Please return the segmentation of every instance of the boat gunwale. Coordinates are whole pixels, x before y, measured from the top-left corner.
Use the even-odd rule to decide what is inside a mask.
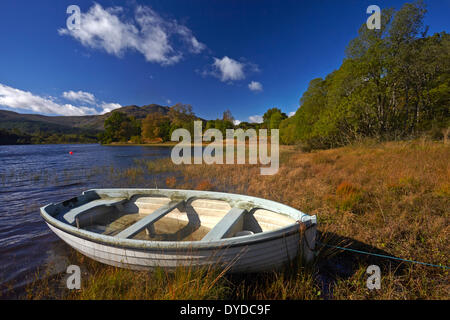
[[[254,204],[251,210],[255,211],[261,209],[284,215],[296,219],[295,223],[277,229],[244,236],[228,238],[210,241],[161,241],[130,239],[123,239],[77,228],[54,217],[47,210],[48,207],[62,204],[62,202],[49,204],[40,208],[41,215],[46,222],[54,227],[77,237],[105,245],[109,245],[114,247],[145,250],[152,249],[209,249],[221,249],[229,247],[248,245],[280,238],[299,232],[299,223],[306,223],[308,227],[316,224],[316,216],[310,216],[296,209],[281,203],[270,200],[249,196],[229,193],[206,191],[175,189],[147,189],[120,188],[116,189],[91,189],[83,192],[82,195],[92,192],[110,197],[117,197],[117,195],[111,195],[111,193],[128,193],[128,200],[135,196],[165,196],[171,199],[181,199],[180,195],[183,194],[191,201],[199,199],[220,200],[228,202],[232,206],[243,206],[250,204]],[[175,195],[173,198],[168,195]]]

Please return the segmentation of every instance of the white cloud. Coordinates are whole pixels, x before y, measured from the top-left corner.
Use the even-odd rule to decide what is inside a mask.
[[[247,75],[251,73],[260,72],[259,67],[255,64],[247,61],[243,58],[238,61],[231,58],[225,55],[222,59],[215,58],[213,63],[203,70],[196,69],[195,71],[203,76],[213,76],[219,79],[223,82],[227,82],[230,83],[234,81],[245,79]]]
[[[104,102],[100,104],[100,106],[102,109],[103,110],[99,113],[104,114],[113,111],[115,109],[123,107],[120,104],[116,103],[108,103]]]
[[[263,116],[259,115],[253,115],[255,116],[250,116],[249,118],[249,122],[252,123],[262,123],[263,121]]]
[[[196,38],[192,36],[190,39],[190,41],[192,48],[192,52],[197,53],[199,53],[206,48],[206,44],[205,46],[204,44],[199,42]]]
[[[118,108],[122,107],[120,104],[103,102],[97,103],[94,95],[90,93],[81,91],[67,91],[62,94],[63,97],[70,100],[86,102],[94,106],[93,107],[77,106],[70,104],[57,103],[57,98],[51,96],[47,97],[43,97],[32,93],[0,84],[0,105],[8,107],[12,109],[25,110],[31,111],[42,114],[72,116],[77,116],[103,114]]]
[[[259,82],[255,81],[251,81],[248,86],[251,91],[262,91],[263,89],[262,84]]]
[[[97,103],[97,99],[95,98],[94,94],[87,92],[81,91],[81,90],[77,92],[70,90],[72,91],[69,91],[63,92],[63,97],[69,100],[76,101],[84,102],[97,107],[101,109],[100,114],[102,114],[110,112],[114,110],[115,109],[123,107],[120,104],[116,103],[110,103],[102,101]]]
[[[56,102],[54,97],[43,97],[35,95],[30,92],[24,91],[0,84],[0,105],[6,106],[13,109],[29,110],[38,113],[71,116],[78,116],[98,113],[95,109],[83,106],[76,106],[69,104],[60,104]]]
[[[175,20],[165,20],[156,12],[147,6],[137,6],[134,13],[134,21],[127,20],[121,16],[124,10],[120,7],[104,8],[99,4],[95,3],[86,13],[81,13],[81,19],[80,28],[72,30],[62,28],[57,31],[61,35],[67,35],[71,36],[80,42],[84,46],[96,49],[104,49],[107,53],[121,57],[128,50],[140,52],[144,56],[147,61],[158,63],[162,65],[170,65],[176,63],[181,59],[183,54],[178,50],[174,49],[171,39],[177,35],[188,48],[190,52],[198,53],[207,47],[198,41],[193,35],[192,31],[186,27],[177,23]]]
[[[221,59],[215,58],[214,59],[213,67],[215,71],[214,75],[220,78],[224,82],[229,81],[240,80],[245,78],[244,68],[244,64],[237,61],[226,56]]]
[[[238,125],[242,122],[239,120],[235,120],[234,119],[233,124],[237,126]]]
[[[175,23],[172,27],[175,31],[177,33],[181,36],[183,40],[187,45],[192,53],[199,53],[205,49],[206,45],[202,43],[199,42],[195,37],[190,29],[184,26],[180,25],[178,25],[175,21]]]
[[[89,104],[95,104],[95,102],[96,100],[94,95],[90,93],[81,91],[76,92],[74,91],[65,91],[67,92],[63,92],[63,97],[67,99],[72,101],[76,101],[85,102]]]
[[[296,111],[293,111],[289,113],[288,116],[289,117],[291,117],[295,115]]]
[[[167,99],[166,102],[167,104],[171,104],[173,102],[169,99]]]

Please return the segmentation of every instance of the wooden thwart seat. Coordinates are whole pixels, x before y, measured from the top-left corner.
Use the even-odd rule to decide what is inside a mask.
[[[201,241],[210,241],[219,240],[233,235],[237,232],[242,230],[244,221],[244,216],[247,210],[238,208],[232,208],[205,236]]]
[[[163,217],[176,208],[179,207],[181,208],[184,204],[184,200],[180,201],[173,201],[157,209],[157,210],[136,222],[116,235],[116,237],[121,238],[130,238],[134,236],[146,228],[150,228],[153,223],[154,223]]]
[[[80,206],[73,208],[63,215],[63,218],[69,223],[73,225],[78,217],[89,210],[103,206],[114,206],[120,204],[126,200],[126,198],[111,198],[107,199],[102,199],[94,200]]]

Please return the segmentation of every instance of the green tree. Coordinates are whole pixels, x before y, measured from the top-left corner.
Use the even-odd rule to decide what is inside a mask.
[[[105,129],[104,133],[99,136],[100,141],[105,144],[113,142],[125,142],[129,141],[132,136],[140,136],[140,123],[133,117],[128,117],[124,112],[114,111],[105,121],[104,125]]]
[[[287,118],[287,115],[284,113],[278,108],[272,108],[268,110],[267,110],[265,114],[263,116],[263,125],[265,128],[272,129],[278,129],[281,122],[283,120]]]
[[[431,129],[446,129],[449,125],[450,36],[444,32],[427,37],[428,28],[422,22],[427,11],[422,0],[411,4],[405,4],[397,13],[392,9],[382,10],[381,30],[369,30],[364,23],[359,30],[358,37],[352,40],[347,48],[346,57],[340,68],[323,79],[313,79],[300,101],[300,107],[294,116],[280,122],[281,141],[285,143],[300,143],[313,148],[319,148],[339,146],[363,137],[374,137],[380,139],[388,139],[412,136]],[[271,114],[267,112],[264,118],[265,125],[269,127]]]

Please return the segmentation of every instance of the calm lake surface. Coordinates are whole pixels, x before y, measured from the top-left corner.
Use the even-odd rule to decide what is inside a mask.
[[[38,268],[51,265],[54,273],[66,271],[68,253],[71,249],[51,232],[40,216],[39,207],[52,202],[59,202],[74,197],[91,188],[132,187],[147,187],[161,186],[161,177],[140,174],[139,179],[131,183],[120,179],[120,173],[143,160],[148,161],[170,157],[171,147],[152,147],[130,146],[113,147],[94,144],[76,145],[42,145],[0,146],[0,292],[7,292],[6,283],[14,288],[22,287],[34,278]]]

